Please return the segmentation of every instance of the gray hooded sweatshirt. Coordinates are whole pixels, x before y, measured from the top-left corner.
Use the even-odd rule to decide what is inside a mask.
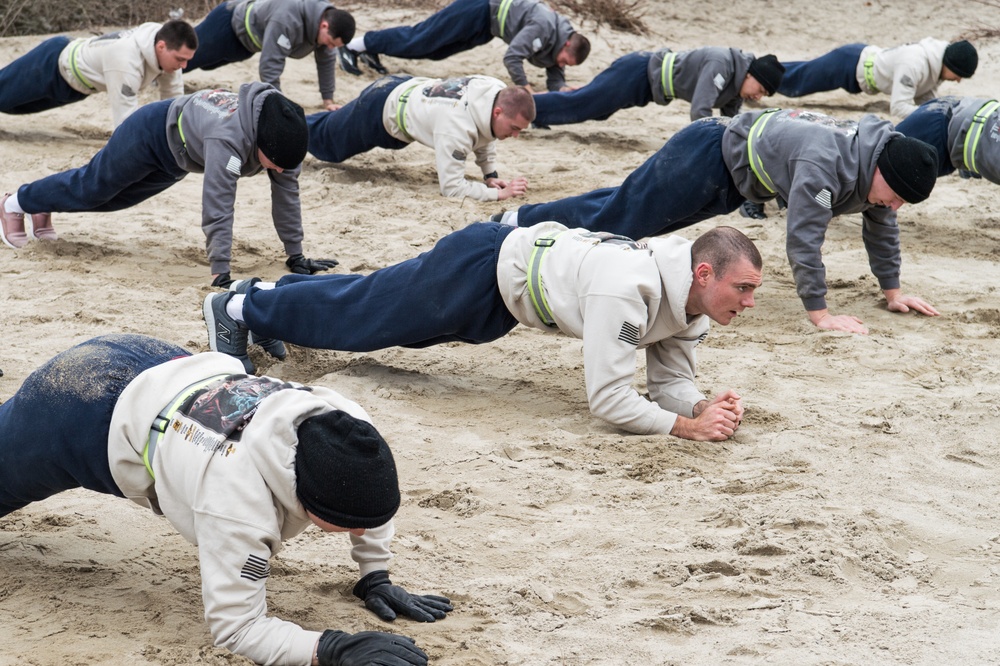
[[[867,114],[858,121],[843,120],[816,113],[798,110],[772,110],[744,113],[733,118],[723,136],[723,156],[739,192],[748,199],[760,203],[780,195],[788,203],[786,249],[800,298],[808,312],[826,308],[826,282],[821,250],[828,225],[834,216],[861,212],[863,219],[862,235],[872,271],[883,290],[898,288],[901,262],[896,214],[889,208],[873,205],[867,201],[879,155],[890,138],[899,135],[889,122]],[[768,191],[749,164],[747,138],[755,122],[766,113],[770,114],[756,126],[752,144],[760,165],[757,171],[772,182],[772,191]]]
[[[564,68],[557,66],[556,58],[574,30],[568,20],[537,0],[511,0],[509,4],[501,0],[489,0],[491,23],[491,34],[502,39],[509,47],[503,60],[513,82],[517,85],[523,86],[529,83],[523,69],[523,62],[526,58],[532,65],[546,69],[548,91],[557,91],[565,86]],[[507,5],[507,12],[501,27],[501,5]]]
[[[675,54],[672,69],[663,66],[669,63],[670,48],[665,48],[653,54],[649,62],[647,71],[653,95],[653,101],[661,105],[669,104],[672,99],[678,98],[691,102],[690,117],[692,121],[712,116],[712,108],[719,108],[722,115],[732,117],[738,113],[742,105],[740,91],[751,63],[756,56],[736,48],[704,47]]]
[[[202,225],[206,238],[207,252],[213,274],[230,272],[234,207],[238,179],[243,176],[253,176],[264,170],[258,158],[256,142],[258,118],[266,95],[281,93],[268,84],[256,82],[242,85],[238,93],[222,90],[205,90],[180,97],[173,101],[168,112],[166,128],[168,143],[180,167],[189,172],[204,174],[202,200]],[[271,183],[272,215],[273,223],[288,255],[301,254],[303,237],[298,179],[301,167],[281,172],[266,170]]]
[[[951,163],[955,168],[975,172],[990,182],[1000,184],[1000,107],[994,107],[983,120],[981,132],[970,132],[974,126],[974,117],[988,103],[995,100],[980,98],[966,98],[946,97],[937,101],[953,105],[953,115],[948,127],[948,143]],[[968,138],[969,145],[965,146]]]
[[[335,88],[335,68],[337,50],[316,44],[323,11],[334,6],[327,0],[229,0],[229,5],[233,10],[232,27],[237,38],[251,52],[260,52],[259,75],[260,81],[271,84],[280,90],[280,77],[284,69],[286,58],[301,59],[312,53],[316,61],[320,93],[325,100],[332,100]]]

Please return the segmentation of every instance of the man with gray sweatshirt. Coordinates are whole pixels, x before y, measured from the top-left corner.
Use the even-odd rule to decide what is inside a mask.
[[[335,8],[328,0],[228,0],[217,5],[195,29],[203,46],[185,68],[185,72],[198,69],[212,70],[230,63],[245,61],[260,52],[259,80],[281,90],[280,81],[287,58],[301,59],[312,54],[316,63],[320,94],[326,109],[338,108],[333,99],[335,85],[336,49],[354,37],[356,20],[347,11]]]
[[[440,191],[444,197],[467,197],[482,201],[496,201],[524,195],[528,182],[522,177],[505,180],[499,178],[496,161],[496,142],[516,136],[530,124],[535,115],[532,95],[522,88],[507,86],[497,79],[485,76],[470,76],[442,79],[402,76],[386,76],[365,88],[357,98],[338,110],[311,114],[306,119],[309,129],[309,152],[320,160],[337,163],[374,148],[401,149],[413,143],[421,143],[434,151]],[[484,176],[482,182],[470,181],[465,176],[465,162],[471,153]]]
[[[935,147],[938,155],[938,176],[946,176],[958,170],[963,178],[983,178],[992,183],[1000,184],[1000,102],[994,99],[950,96],[935,99],[925,103],[895,128],[905,135],[925,142]]]
[[[690,117],[692,121],[711,116],[716,108],[725,116],[733,116],[738,113],[744,100],[757,100],[773,94],[781,82],[784,69],[773,54],[759,57],[735,48],[703,47],[676,53],[667,48],[656,51],[640,51],[621,56],[588,84],[574,90],[535,95],[537,114],[533,125],[544,128],[593,120],[605,120],[620,109],[645,106],[650,102],[665,106],[676,98],[690,102]]]
[[[309,139],[303,110],[269,85],[257,82],[241,86],[238,93],[221,90],[208,90],[145,105],[127,119],[88,164],[23,185],[0,201],[0,240],[16,249],[29,243],[25,214],[29,215],[33,228],[52,228],[51,212],[115,211],[129,208],[169,188],[190,173],[203,173],[202,200],[202,226],[214,285],[230,285],[232,234],[237,183],[240,178],[266,172],[270,181],[273,224],[288,256],[287,264],[292,271],[312,273],[335,266],[336,260],[309,260],[302,255],[303,237],[298,177]]]
[[[569,21],[538,0],[456,0],[419,24],[373,31],[349,41],[340,52],[340,63],[347,73],[359,75],[358,58],[380,74],[388,73],[380,61],[379,53],[401,58],[439,60],[486,43],[498,36],[509,46],[502,60],[514,84],[532,90],[522,64],[525,60],[547,71],[546,87],[550,91],[566,90],[565,67],[583,64],[590,52],[589,40],[574,30]]]
[[[621,236],[567,228],[554,222],[520,230],[496,223],[476,223],[445,236],[427,253],[366,275],[286,276],[276,284],[240,280],[229,293],[207,295],[203,307],[211,348],[238,357],[249,371],[253,366],[247,355],[248,335],[284,341],[308,347],[349,351],[369,351],[395,346],[420,348],[456,341],[478,344],[497,340],[519,324],[582,339],[587,398],[592,414],[625,430],[641,434],[666,434],[699,441],[721,441],[731,437],[742,419],[743,409],[740,394],[728,389],[708,400],[695,386],[695,348],[708,335],[710,320],[725,326],[754,303],[754,290],[761,284],[761,256],[752,242],[736,229],[720,226],[692,242],[676,235],[640,243]],[[633,387],[637,352],[645,351],[648,399]]]
[[[262,664],[338,666],[374,663],[425,666],[428,656],[406,636],[377,632],[310,631],[267,614],[266,591],[270,560],[288,540],[314,525],[328,533],[348,533],[360,577],[352,592],[385,622],[403,615],[420,622],[434,622],[453,609],[447,597],[411,594],[391,581],[387,571],[394,528],[392,519],[401,502],[393,453],[361,407],[333,390],[245,374],[239,361],[219,353],[191,355],[181,347],[141,335],[106,335],[86,341],[54,357],[26,378],[17,393],[0,408],[0,517],[68,489],[81,488],[128,499],[162,516],[198,550],[204,615],[216,645]]]
[[[610,187],[549,203],[525,205],[494,218],[515,226],[529,226],[551,221],[640,238],[667,233],[737,209],[746,200],[760,203],[779,197],[787,202],[787,251],[800,297],[812,323],[821,328],[863,333],[868,331],[857,317],[831,314],[827,309],[825,270],[822,260],[822,246],[828,224],[838,215],[862,213],[862,235],[872,269],[892,311],[935,315],[939,313],[921,298],[902,294],[900,287],[900,249],[896,210],[904,203],[917,203],[928,198],[937,177],[937,156],[931,146],[893,131],[892,124],[869,114],[854,122],[805,111],[771,109],[740,114],[732,119],[708,118],[696,121],[676,134],[618,187]]]

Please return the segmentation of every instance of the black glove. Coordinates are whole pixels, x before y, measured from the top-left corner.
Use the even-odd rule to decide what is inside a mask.
[[[299,274],[315,274],[316,272],[328,270],[338,265],[339,261],[335,259],[309,259],[300,254],[289,257],[285,262],[291,272]]]
[[[409,637],[380,632],[368,631],[351,634],[341,631],[325,630],[318,641],[317,658],[320,666],[368,666],[372,664],[387,666],[426,666],[429,657]]]
[[[753,202],[747,199],[740,207],[740,215],[746,218],[760,220],[768,218],[764,211],[764,205]]]
[[[212,283],[212,287],[220,287],[226,290],[235,280],[231,276],[230,272],[225,272],[217,275],[214,279]]]
[[[364,601],[367,608],[384,621],[392,621],[400,614],[420,622],[432,622],[445,617],[446,613],[453,609],[448,598],[435,595],[415,595],[407,592],[404,588],[392,584],[386,571],[380,569],[365,576],[353,587],[353,594]]]

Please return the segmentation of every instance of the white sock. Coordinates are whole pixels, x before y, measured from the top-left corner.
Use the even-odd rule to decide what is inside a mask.
[[[512,211],[507,211],[503,213],[501,220],[501,224],[502,224],[514,227],[518,227],[518,210]]]
[[[25,211],[21,207],[18,201],[17,193],[15,192],[8,197],[4,205],[4,210],[8,213],[25,214]]]
[[[268,290],[273,289],[277,286],[275,282],[262,282],[255,283],[254,288],[264,290]]]
[[[346,46],[348,49],[357,53],[365,52],[367,50],[365,45],[363,36],[357,36],[349,42]]]
[[[243,318],[243,306],[245,295],[243,294],[234,294],[227,304],[226,307],[226,314],[238,322],[238,323],[245,324],[245,320]]]

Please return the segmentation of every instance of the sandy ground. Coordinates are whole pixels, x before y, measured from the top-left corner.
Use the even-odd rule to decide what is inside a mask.
[[[394,448],[404,494],[392,567],[394,579],[414,591],[441,592],[455,600],[456,611],[439,624],[381,623],[349,595],[356,576],[346,538],[309,529],[276,558],[268,590],[271,611],[313,629],[388,630],[414,636],[438,664],[1000,664],[1000,465],[995,422],[1000,405],[999,187],[952,176],[940,181],[930,201],[902,209],[903,286],[941,309],[939,319],[888,313],[866,264],[858,217],[834,220],[824,246],[833,310],[864,318],[872,334],[856,336],[815,331],[800,308],[783,251],[784,216],[771,205],[767,221],[719,218],[684,231],[689,238],[716,224],[736,225],[757,241],[766,261],[757,307],[726,328],[716,326],[700,350],[699,386],[708,394],[732,386],[745,396],[748,418],[731,442],[707,444],[624,434],[588,414],[579,341],[521,328],[495,344],[351,354],[293,348],[284,364],[257,358],[273,376],[331,386],[363,404]],[[202,619],[196,552],[161,519],[124,501],[74,490],[0,519],[0,666],[247,663],[213,645]],[[201,177],[194,175],[149,202],[117,214],[57,215],[60,242],[0,252],[1,399],[9,398],[30,371],[58,351],[97,334],[122,331],[155,335],[197,351],[208,349],[199,305],[210,286],[199,221]],[[932,35],[947,39],[1000,25],[1000,9],[991,3],[953,2],[656,0],[647,3],[648,36],[625,35],[583,23],[595,46],[591,59],[569,75],[581,85],[623,53],[646,48],[727,45],[798,60],[855,40],[890,46]],[[308,256],[338,256],[343,270],[367,271],[413,256],[449,232],[502,209],[502,205],[440,198],[429,150],[416,145],[400,152],[374,151],[338,166],[307,160],[301,182]],[[499,146],[503,174],[528,176],[531,202],[546,201],[617,183],[688,122],[687,103],[622,111],[608,121],[526,133]],[[109,113],[99,96],[61,110],[0,120],[2,189],[84,163],[106,141]],[[240,183],[233,273],[278,278],[283,255],[270,223],[267,180],[260,177]],[[423,75],[502,74],[502,45],[495,42],[441,63],[385,60],[393,71]],[[980,39],[981,67],[972,81],[941,86],[940,94],[995,95],[1000,81],[1000,43]],[[840,117],[889,113],[885,99],[828,92],[802,101]],[[284,89],[310,112],[320,109],[311,60],[289,62]],[[255,60],[187,78],[188,89],[236,85],[255,76]],[[350,3],[362,29],[411,23],[425,10],[378,10]],[[0,64],[28,51],[40,37],[0,39]],[[339,74],[337,100],[345,103],[373,78]],[[768,105],[803,105],[776,97]]]

